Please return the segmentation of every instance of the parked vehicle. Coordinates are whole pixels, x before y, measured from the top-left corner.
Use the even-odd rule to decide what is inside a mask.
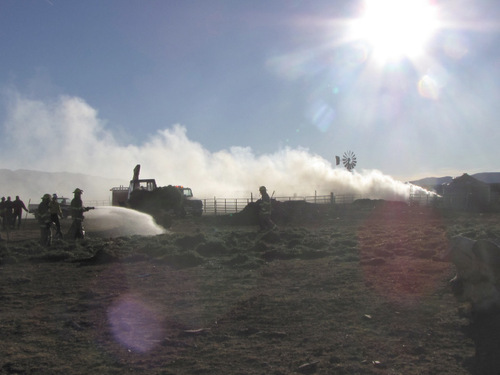
[[[139,179],[140,165],[137,165],[134,169],[133,177],[129,184],[128,188],[122,186],[112,188],[112,205],[127,207],[150,214],[158,221],[162,221],[163,217],[172,213],[177,217],[183,217],[187,215],[201,216],[203,212],[203,205],[202,201],[193,197],[193,193],[191,188],[178,185],[171,185],[160,187],[157,186],[155,179]]]

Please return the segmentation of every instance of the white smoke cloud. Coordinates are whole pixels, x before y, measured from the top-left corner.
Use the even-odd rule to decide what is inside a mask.
[[[367,198],[404,199],[409,195],[410,186],[374,170],[351,173],[342,168],[333,166],[329,161],[304,149],[284,148],[272,154],[256,156],[250,148],[236,147],[211,153],[200,144],[188,139],[186,126],[176,125],[161,130],[140,145],[120,144],[106,127],[106,122],[99,118],[97,111],[81,98],[64,96],[52,101],[34,100],[12,91],[7,94],[6,117],[1,126],[1,136],[2,142],[0,168],[37,170],[51,172],[69,172],[120,179],[127,186],[135,164],[141,164],[141,178],[156,178],[158,185],[180,184],[191,187],[199,198],[247,197],[252,193],[257,196],[259,185],[265,185],[279,197],[296,195],[301,196],[317,194],[355,194]],[[110,186],[102,186],[103,196],[85,198],[90,199],[108,199]]]

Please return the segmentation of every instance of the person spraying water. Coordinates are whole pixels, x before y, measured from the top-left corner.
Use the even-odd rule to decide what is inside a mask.
[[[76,188],[73,193],[74,193],[74,197],[72,200],[70,205],[73,221],[67,235],[71,239],[82,239],[85,237],[85,233],[83,225],[84,216],[83,213],[95,208],[93,207],[84,207],[81,197],[83,190]]]

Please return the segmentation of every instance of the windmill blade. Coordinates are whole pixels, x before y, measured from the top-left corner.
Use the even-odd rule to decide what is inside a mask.
[[[344,153],[342,160],[345,167],[348,171],[352,171],[356,165],[357,164],[357,160],[355,154],[350,150],[349,150]]]

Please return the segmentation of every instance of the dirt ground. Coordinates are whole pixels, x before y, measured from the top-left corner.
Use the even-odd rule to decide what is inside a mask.
[[[353,374],[500,374],[500,320],[496,315],[471,319],[466,306],[461,304],[452,295],[448,280],[454,276],[453,266],[441,258],[451,235],[462,234],[472,238],[500,238],[499,215],[445,213],[426,208],[387,204],[359,207],[345,207],[308,220],[290,220],[273,232],[260,232],[256,226],[233,226],[212,217],[176,221],[166,234],[152,237],[137,236],[101,239],[89,231],[84,241],[59,240],[49,248],[38,245],[38,229],[35,220],[28,220],[19,231],[11,231],[9,240],[0,243],[0,374]]]

